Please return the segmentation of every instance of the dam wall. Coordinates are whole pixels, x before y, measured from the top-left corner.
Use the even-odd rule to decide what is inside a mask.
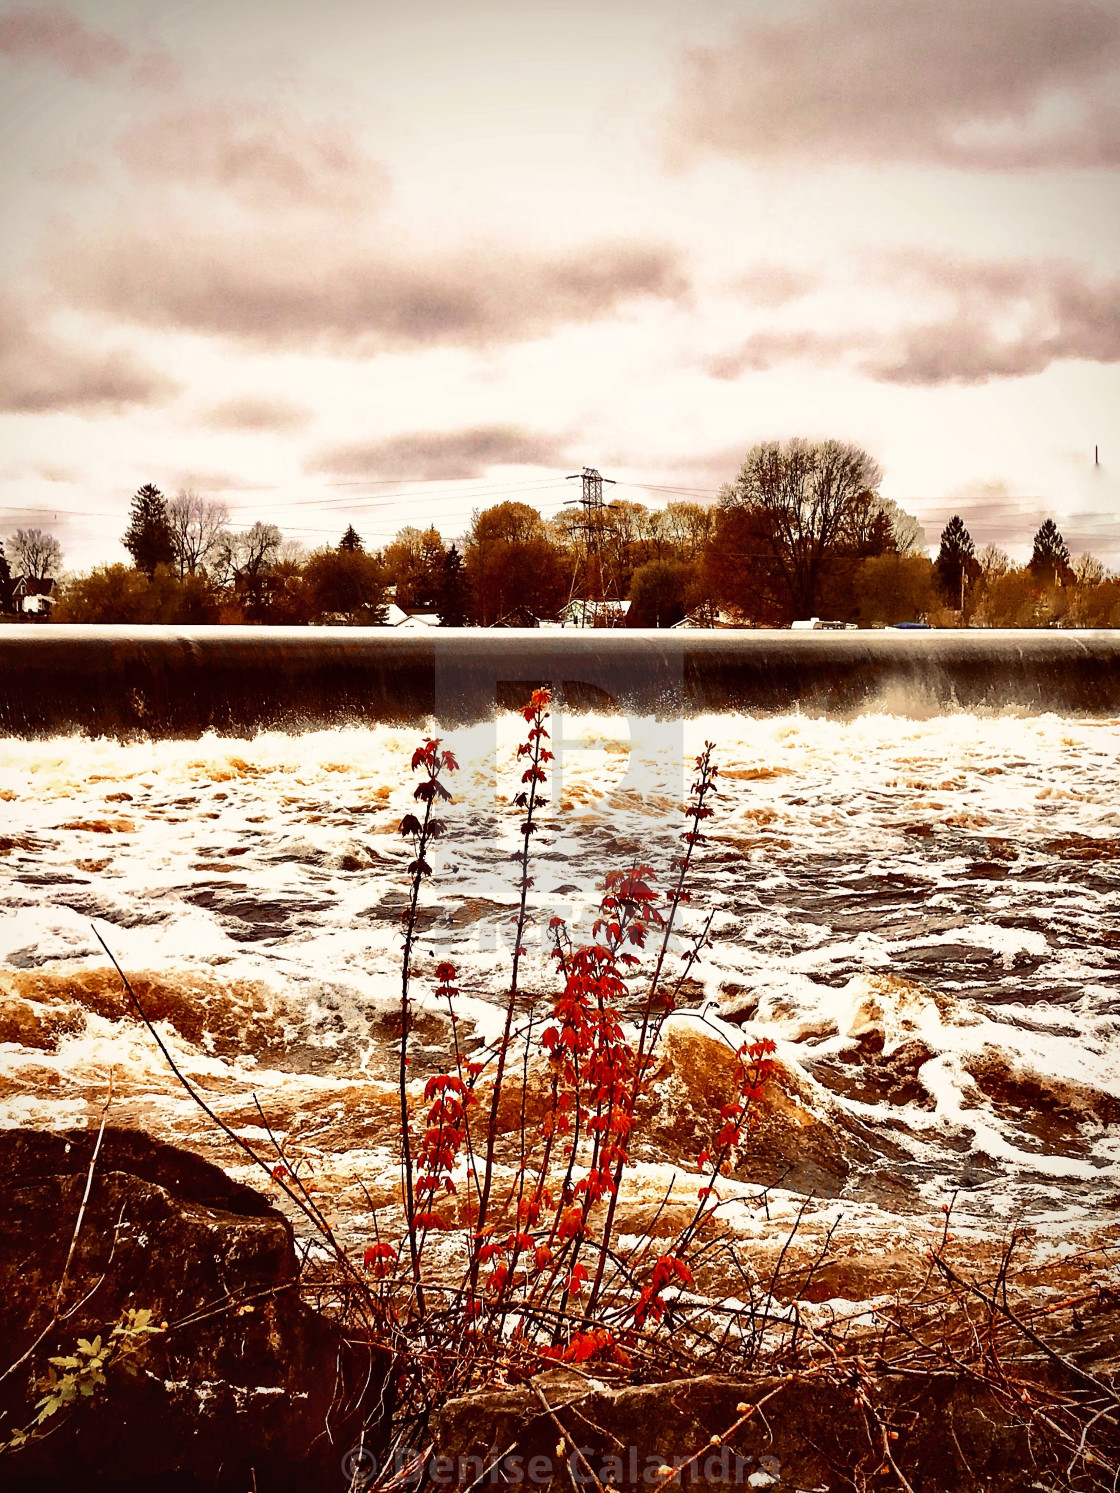
[[[29,737],[68,733],[194,737],[206,732],[241,735],[264,729],[301,730],[354,722],[466,724],[523,703],[532,686],[549,683],[569,710],[600,710],[672,717],[712,712],[850,714],[875,708],[901,714],[1012,709],[1029,713],[1120,715],[1120,631],[1015,630],[794,632],[774,630],[663,631],[434,629],[424,633],[378,628],[151,627],[0,624],[0,735]]]

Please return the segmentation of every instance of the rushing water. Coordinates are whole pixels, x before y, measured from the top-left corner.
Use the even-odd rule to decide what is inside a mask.
[[[688,764],[707,738],[715,742],[722,791],[693,887],[692,924],[713,909],[711,940],[688,988],[689,1020],[719,1016],[775,1038],[820,1114],[846,1126],[861,1159],[842,1191],[912,1210],[959,1188],[977,1217],[1086,1220],[1117,1197],[1120,1129],[1120,720],[959,713],[918,720],[871,713],[848,719],[723,714],[679,722],[584,716],[555,721],[557,770],[537,860],[529,981],[542,989],[552,980],[542,931],[553,912],[588,932],[607,868],[646,860],[664,880],[678,846]],[[231,1071],[257,1073],[254,1082],[328,1084],[337,1073],[378,1073],[386,1044],[370,1017],[390,1010],[396,990],[406,853],[395,827],[412,802],[408,760],[420,733],[383,726],[191,741],[5,740],[0,747],[0,994],[104,968],[94,922],[125,967],[278,993],[284,1076],[263,1052],[230,1052],[204,1033],[196,1042],[195,1063],[219,1088]],[[508,962],[519,717],[448,732],[463,765],[424,897],[422,971],[444,956],[459,965],[468,1014],[487,1031]],[[142,1059],[93,1014],[82,1031],[59,1027],[50,1060],[15,1024],[2,1047],[4,1123],[51,1122],[83,1114],[93,1076]]]

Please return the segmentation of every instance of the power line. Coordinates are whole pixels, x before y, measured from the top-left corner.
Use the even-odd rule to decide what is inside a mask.
[[[280,502],[263,498],[260,503],[246,502],[229,504],[231,511],[252,511],[266,507],[271,511],[282,508],[306,509],[310,507],[337,506],[340,512],[348,512],[365,507],[393,507],[393,495],[366,501],[359,497],[353,499],[333,498],[303,498]],[[523,492],[529,493],[560,489],[563,484],[551,479],[534,483],[503,484],[481,489],[474,489],[461,493],[449,487],[417,495],[427,501],[447,502],[471,500],[504,492],[514,493]],[[125,505],[119,510],[70,510],[54,506],[0,505],[0,513],[35,514],[61,516],[119,518],[127,511]],[[201,492],[240,491],[244,489],[197,489]],[[263,492],[280,490],[276,488],[256,489]]]
[[[557,478],[550,477],[503,483],[494,483],[475,478],[448,479],[456,483],[486,483],[484,487],[464,490],[461,496],[468,497],[499,491],[522,491],[563,485]],[[319,487],[356,486],[381,486],[388,485],[400,487],[421,486],[440,480],[432,478],[401,478],[382,481],[374,479],[356,479],[347,483],[319,483]],[[279,491],[291,484],[275,484],[250,488],[236,487],[222,488],[212,487],[192,489],[200,493],[267,493]],[[77,510],[64,510],[51,505],[43,505],[37,508],[25,505],[0,505],[0,511],[53,512],[73,512]],[[348,500],[341,496],[321,499],[298,499],[284,506],[294,506],[308,502],[327,503],[343,503]],[[459,493],[459,487],[444,486],[433,489],[427,496]]]
[[[0,507],[0,513],[9,512],[21,515],[51,517],[95,518],[122,521],[126,511],[39,509],[27,507],[9,508]],[[283,527],[284,535],[290,537],[337,534],[337,526],[308,525],[284,521]],[[359,500],[346,505],[339,513],[358,516],[365,509],[384,509],[393,507],[391,500],[377,499],[367,504]],[[545,516],[553,516],[567,506],[567,500],[538,500],[533,504]],[[366,538],[390,540],[399,532],[400,524],[390,530],[371,530],[363,523]],[[270,511],[280,507],[299,509],[314,506],[314,499],[283,504],[268,504]],[[246,514],[255,512],[255,505],[244,505],[240,511],[234,506],[231,515],[234,521],[246,522]],[[494,492],[524,492],[526,488],[513,485],[490,490]],[[554,482],[540,485],[529,491],[553,490],[562,485]],[[462,495],[465,499],[489,494],[476,491]],[[440,498],[442,502],[454,501],[454,494]]]
[[[552,480],[526,484],[505,484],[462,492],[449,488],[439,489],[409,496],[409,501],[440,502],[462,502],[501,493],[536,492],[559,488],[560,484]],[[339,497],[294,499],[288,502],[267,501],[267,506],[272,510],[282,508],[333,507],[342,512],[351,511],[357,507],[389,507],[395,503],[395,494],[365,500],[359,496],[352,498]],[[265,504],[245,503],[229,505],[234,509],[252,509]]]
[[[717,496],[721,489],[708,489],[640,483],[619,482],[619,485],[644,491],[662,492],[690,496]]]

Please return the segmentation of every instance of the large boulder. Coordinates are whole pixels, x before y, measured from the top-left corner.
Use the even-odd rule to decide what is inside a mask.
[[[200,1158],[134,1131],[106,1129],[57,1320],[56,1298],[83,1197],[96,1132],[0,1131],[0,1364],[6,1369],[46,1334],[27,1360],[0,1384],[0,1441],[31,1422],[49,1357],[75,1355],[78,1339],[107,1338],[129,1310],[149,1313],[166,1331],[148,1336],[133,1373],[109,1363],[103,1383],[51,1418],[51,1434],[0,1455],[4,1486],[13,1490],[55,1490],[79,1472],[83,1488],[246,1493],[254,1486],[275,1493],[346,1487],[343,1464],[385,1382],[383,1365],[300,1299],[292,1228],[265,1198]]]
[[[710,1148],[721,1124],[721,1107],[739,1100],[740,1065],[736,1047],[748,1038],[738,1033],[734,1042],[688,1016],[676,1015],[664,1023],[646,1089],[637,1106],[637,1123],[631,1137],[630,1152],[632,1161],[679,1164],[694,1170],[699,1152]],[[875,1153],[826,1105],[793,1066],[776,1059],[773,1076],[753,1106],[748,1134],[736,1158],[735,1177],[741,1181],[830,1197],[839,1196],[855,1160],[867,1163]],[[548,1062],[539,1056],[530,1062],[524,1086],[518,1067],[507,1073],[497,1119],[498,1137],[518,1136],[523,1118],[530,1127],[538,1125],[551,1107],[551,1073]],[[478,1090],[483,1114],[487,1112],[492,1091],[484,1081]]]

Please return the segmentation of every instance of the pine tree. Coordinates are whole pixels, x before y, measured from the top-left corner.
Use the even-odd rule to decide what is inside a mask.
[[[2,543],[0,543],[0,615],[8,614],[12,609],[12,579],[9,563],[6,557]]]
[[[338,548],[340,552],[355,552],[364,550],[363,541],[352,525],[349,525],[339,543]]]
[[[1034,537],[1032,556],[1029,565],[1031,573],[1037,578],[1051,584],[1066,585],[1073,577],[1069,551],[1053,519],[1047,518]]]
[[[470,609],[470,587],[459,552],[454,544],[444,558],[436,604],[441,627],[461,627],[468,624]]]
[[[430,611],[437,608],[442,593],[444,569],[447,554],[438,531],[433,527],[423,533],[418,562],[412,574],[410,587],[415,605],[421,610]]]
[[[941,534],[939,554],[935,563],[938,583],[943,595],[951,606],[963,609],[965,593],[979,569],[973,541],[960,515],[954,515]]]
[[[122,538],[122,544],[131,555],[136,569],[151,577],[160,564],[171,564],[175,558],[175,548],[164,496],[157,487],[150,483],[141,487],[133,497],[128,528]]]

